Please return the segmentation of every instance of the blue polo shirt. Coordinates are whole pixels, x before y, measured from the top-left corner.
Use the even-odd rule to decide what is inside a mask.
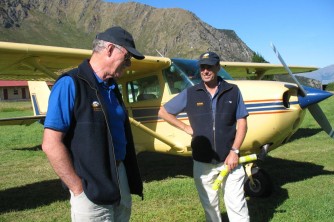
[[[75,95],[75,85],[73,79],[69,76],[64,76],[56,82],[52,89],[49,99],[48,109],[47,114],[45,119],[44,128],[48,128],[66,133],[70,127],[74,107]],[[124,160],[126,152],[126,145],[127,143],[125,134],[124,123],[126,117],[125,112],[123,108],[119,103],[116,96],[113,91],[115,85],[108,86],[104,83],[102,79],[95,75],[99,83],[99,90],[103,97],[104,103],[107,104],[107,110],[109,118],[109,124],[113,141],[115,156],[116,160]]]

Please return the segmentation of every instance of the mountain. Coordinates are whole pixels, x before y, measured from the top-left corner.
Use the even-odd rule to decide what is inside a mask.
[[[197,58],[202,52],[210,50],[218,53],[223,61],[251,61],[254,52],[241,40],[233,30],[217,29],[202,21],[193,13],[179,8],[165,9],[155,8],[147,5],[134,2],[120,3],[103,2],[102,0],[1,0],[0,11],[0,41],[6,41],[36,44],[59,46],[90,49],[92,41],[96,34],[112,26],[121,26],[133,34],[138,49],[146,55],[158,55],[157,51],[168,57],[174,57]]]
[[[323,86],[324,85],[327,85],[331,83],[334,83],[334,64],[333,64],[317,70],[310,72],[305,73],[297,74],[297,76],[301,76],[317,80],[321,82]]]

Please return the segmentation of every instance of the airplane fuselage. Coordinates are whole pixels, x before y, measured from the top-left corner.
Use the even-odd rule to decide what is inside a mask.
[[[159,118],[158,113],[159,108],[184,89],[200,81],[199,68],[196,60],[182,59],[174,59],[151,56],[145,56],[144,60],[131,59],[131,67],[126,68],[126,73],[118,80],[126,107],[128,111],[132,125],[137,152],[148,151],[153,151],[181,155],[192,155],[190,146],[191,136],[175,128]],[[298,86],[290,83],[267,81],[232,80],[226,70],[235,77],[244,78],[256,75],[259,80],[263,75],[281,74],[286,73],[285,69],[280,65],[257,63],[221,62],[222,71],[218,74],[226,80],[239,86],[249,113],[248,122],[248,131],[244,142],[241,148],[242,155],[261,152],[264,146],[270,151],[285,143],[298,128],[303,120],[307,108],[311,102],[316,103],[331,95],[323,93],[323,98],[319,99],[321,92],[314,92],[311,100],[309,94],[301,99]],[[27,117],[4,119],[0,120],[0,125],[9,124],[30,124],[39,118],[44,119],[47,108],[47,101],[49,90],[45,82],[41,83],[34,81],[53,81],[63,72],[77,66],[82,60],[90,57],[92,52],[88,50],[5,42],[0,42],[0,79],[7,80],[28,80],[33,81],[29,86],[34,108],[34,117]],[[325,117],[320,114],[317,121],[324,125],[328,134],[334,137],[334,133],[331,126],[324,121]],[[291,66],[294,72],[302,72],[315,70],[315,67],[305,67]],[[177,117],[188,124],[188,119],[186,113],[182,113]],[[313,108],[313,114],[318,110]]]
[[[118,81],[121,87],[126,107],[130,117],[139,122],[156,134],[146,131],[134,124],[132,126],[137,152],[150,151],[181,155],[191,155],[191,147],[190,149],[191,136],[182,131],[177,129],[158,117],[159,108],[185,88],[190,86],[185,79],[177,75],[170,68],[140,75],[125,75]],[[293,133],[295,133],[300,125],[305,115],[305,109],[301,109],[299,105],[297,96],[298,88],[295,84],[281,82],[269,81],[239,80],[226,80],[229,82],[238,85],[242,93],[249,115],[247,119],[248,123],[248,131],[241,149],[241,155],[256,153],[260,153],[263,146],[269,144],[269,151],[278,147],[289,139]],[[156,137],[157,133],[173,143],[178,147],[183,147],[183,149],[175,149],[170,145]],[[180,113],[177,117],[188,124],[188,119],[186,113]]]

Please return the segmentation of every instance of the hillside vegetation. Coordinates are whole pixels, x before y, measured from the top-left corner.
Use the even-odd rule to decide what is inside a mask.
[[[117,4],[100,0],[2,0],[0,8],[0,41],[6,41],[69,47],[90,49],[92,40],[96,34],[112,26],[121,26],[131,32],[136,40],[137,48],[145,54],[150,55],[158,55],[157,51],[168,57],[176,57],[197,58],[200,53],[209,50],[217,52],[224,61],[251,61],[254,53],[237,35],[233,30],[227,30],[217,29],[200,20],[195,14],[179,8],[161,9],[133,2]]]

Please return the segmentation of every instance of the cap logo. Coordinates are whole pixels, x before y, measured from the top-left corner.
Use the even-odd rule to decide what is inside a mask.
[[[209,58],[209,53],[205,53],[202,57],[203,58]]]

